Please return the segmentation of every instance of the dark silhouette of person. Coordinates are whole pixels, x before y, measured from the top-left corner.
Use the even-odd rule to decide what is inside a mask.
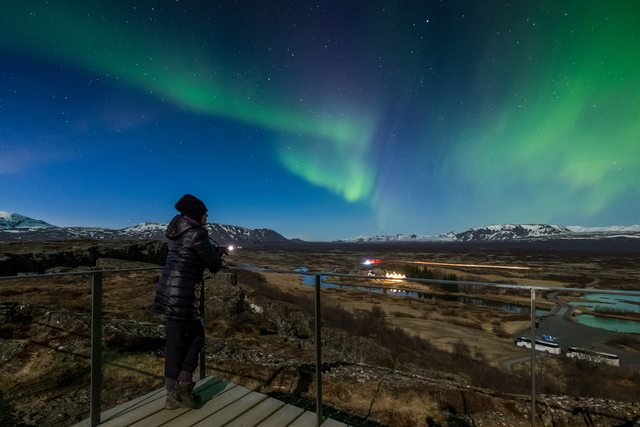
[[[164,376],[165,374],[167,393],[166,409],[174,409],[184,407],[195,409],[199,408],[200,396],[193,394],[194,383],[193,374],[197,368],[199,354],[204,346],[205,334],[201,319],[204,308],[200,306],[200,296],[204,286],[203,275],[205,267],[212,273],[216,273],[224,264],[222,257],[225,253],[224,249],[216,246],[209,236],[205,226],[207,219],[207,209],[203,201],[187,193],[174,206],[181,213],[173,218],[167,227],[166,236],[172,243],[156,289],[153,311],[164,315],[166,320],[166,351]]]

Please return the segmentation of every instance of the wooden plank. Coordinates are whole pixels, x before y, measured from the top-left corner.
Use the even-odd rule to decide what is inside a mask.
[[[303,414],[304,410],[295,406],[287,404],[274,414],[258,425],[257,427],[282,427],[287,426]]]
[[[163,388],[101,413],[102,427],[154,427],[164,425],[175,427],[186,427],[198,424],[209,427],[316,427],[317,415],[312,412],[306,412],[302,409],[277,400],[217,378],[209,377],[197,382],[194,392],[202,397],[202,407],[198,410],[183,408],[170,411],[165,409],[166,390]],[[322,427],[348,427],[347,425],[329,418],[322,424]],[[73,427],[90,427],[90,418],[74,425]]]
[[[181,416],[192,409],[188,408],[180,408],[173,410],[166,410],[163,405],[163,409],[133,424],[130,425],[133,427],[155,427],[163,425]]]
[[[197,410],[193,410],[189,411],[180,417],[172,421],[171,427],[186,427],[191,426],[219,411],[237,400],[250,393],[250,390],[240,386],[235,386],[230,390],[217,396],[212,399],[207,400],[203,394],[203,400],[204,406]]]
[[[253,408],[227,425],[226,427],[254,427],[285,406],[285,403],[273,398],[269,398]]]
[[[109,409],[101,414],[101,422],[105,422],[114,417],[135,409],[140,406],[148,403],[154,400],[164,398],[166,395],[166,389],[159,389],[118,406]],[[90,417],[73,425],[72,427],[91,427],[91,422]]]
[[[320,425],[323,427],[348,427],[346,424],[339,422],[330,418],[328,418]]]
[[[153,427],[162,425],[182,415],[191,409],[187,408],[181,408],[174,410],[168,410],[164,409],[164,399],[163,401],[163,405],[161,410],[131,425],[137,427]],[[209,400],[213,397],[229,390],[236,386],[235,384],[224,381],[219,381],[212,384],[208,383],[194,390],[196,394],[200,395],[204,404],[205,400]]]
[[[166,398],[165,394],[165,398],[159,399],[139,407],[134,411],[130,411],[113,418],[105,423],[101,423],[99,427],[122,427],[127,426],[138,421],[156,413],[164,409]]]
[[[133,411],[158,399],[162,399],[163,405],[166,397],[166,390],[164,387],[154,391],[118,406],[109,409],[101,414],[101,425],[127,413]],[[222,380],[214,377],[206,377],[205,379],[196,382],[196,390],[204,387],[208,387]],[[73,427],[91,427],[91,422],[90,418],[88,418],[72,426]]]
[[[205,419],[196,425],[205,425],[208,427],[221,427],[234,420],[245,413],[250,410],[261,402],[267,399],[266,395],[256,392],[251,392],[215,413],[215,415]]]
[[[295,420],[289,427],[317,427],[317,417],[316,413],[312,412],[306,412]]]
[[[164,410],[166,399],[166,391],[163,397],[137,406],[132,410],[119,414],[108,421],[99,425],[102,427],[123,427],[144,419]],[[230,383],[226,382],[221,382],[218,378],[208,377],[203,381],[196,384],[201,395],[207,395],[212,396],[219,393],[221,388],[225,390]],[[230,388],[236,386],[233,383]]]

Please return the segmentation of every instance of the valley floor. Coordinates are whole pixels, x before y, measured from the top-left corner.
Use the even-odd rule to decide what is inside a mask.
[[[529,351],[514,346],[512,338],[531,322],[524,316],[485,306],[471,306],[455,302],[401,297],[351,289],[322,288],[323,303],[385,325],[385,331],[404,331],[409,337],[415,334],[430,344],[430,351],[395,349],[376,336],[348,338],[342,327],[323,323],[324,403],[338,415],[347,414],[364,425],[410,426],[455,425],[528,425],[527,362],[518,364],[510,374],[501,365],[506,361],[529,356]],[[360,272],[366,258],[385,260],[383,268],[396,268],[403,261],[426,261],[431,263],[526,266],[529,270],[444,266],[432,267],[440,274],[456,274],[458,279],[554,287],[576,287],[602,277],[602,286],[625,287],[637,280],[637,272],[618,256],[532,253],[387,251],[363,253],[339,247],[298,250],[241,248],[228,259],[230,272],[238,275],[237,287],[224,281],[225,274],[208,278],[207,351],[208,372],[239,384],[301,405],[313,403],[315,389],[312,314],[305,314],[305,301],[313,301],[313,287],[303,284],[300,275],[256,271],[248,266],[291,271],[303,266],[311,271]],[[90,293],[88,276],[50,279],[20,279],[0,283],[0,411],[3,425],[45,425],[65,427],[88,416],[88,320]],[[149,312],[158,271],[106,275],[104,281],[105,344],[104,363],[104,407],[114,406],[163,385],[163,321]],[[597,419],[596,425],[611,425],[640,417],[640,407],[632,403],[640,393],[640,379],[630,375],[623,379],[605,368],[572,366],[557,358],[540,360],[538,425],[584,425],[586,418]],[[530,303],[528,292],[475,293],[479,297],[527,307]],[[554,305],[539,295],[538,308],[552,309]],[[567,370],[588,369],[578,382]],[[443,292],[437,285],[419,286],[420,291]],[[342,283],[363,285],[359,279],[335,278]],[[398,287],[397,282],[376,281],[376,286]],[[627,345],[623,351],[636,351]],[[602,375],[611,379],[603,384]]]

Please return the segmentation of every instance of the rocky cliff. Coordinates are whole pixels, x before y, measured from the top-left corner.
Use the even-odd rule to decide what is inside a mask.
[[[87,240],[77,240],[69,242],[40,242],[18,243],[0,243],[0,276],[14,276],[21,273],[43,274],[47,270],[58,267],[75,268],[82,266],[95,267],[98,258],[110,258],[164,265],[168,253],[169,243],[157,241],[112,241],[98,242]]]

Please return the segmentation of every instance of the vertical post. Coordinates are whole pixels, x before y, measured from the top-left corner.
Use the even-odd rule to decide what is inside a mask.
[[[91,375],[90,406],[90,414],[91,426],[98,426],[100,422],[101,394],[101,356],[102,334],[102,272],[96,272],[92,274],[92,314],[91,337]]]
[[[204,331],[205,313],[205,284],[203,279],[202,283],[202,287],[200,295],[200,307],[201,321]],[[199,359],[200,369],[200,378],[201,380],[205,378],[206,375],[205,358],[206,343],[201,350]],[[206,342],[206,333],[205,335],[205,344]]]
[[[536,310],[535,301],[535,288],[532,287],[531,290],[531,426],[535,427],[536,407],[535,373],[535,337],[536,333],[535,328],[535,314]]]
[[[321,302],[320,298],[321,278],[319,274],[315,274],[315,333],[316,355],[316,374],[317,394],[316,398],[317,422],[318,427],[322,424],[323,419],[322,412],[322,387],[321,376],[322,372],[321,349]]]

